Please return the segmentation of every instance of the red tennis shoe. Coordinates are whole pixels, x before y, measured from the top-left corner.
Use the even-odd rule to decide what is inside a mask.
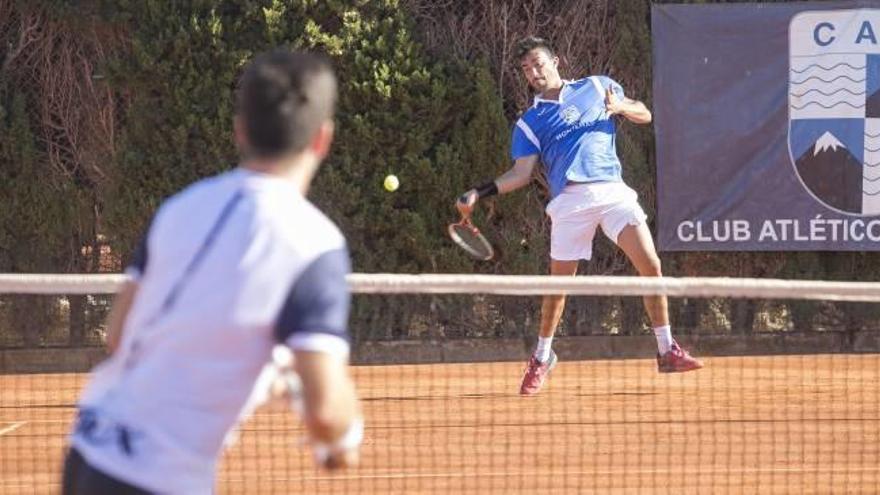
[[[699,369],[703,367],[703,363],[699,360],[693,357],[685,350],[680,347],[677,342],[673,342],[671,349],[663,355],[658,354],[657,359],[658,371],[661,373],[666,373],[685,372]]]
[[[534,395],[540,390],[550,373],[557,363],[557,356],[551,349],[550,357],[547,361],[543,363],[537,360],[536,356],[532,356],[528,362],[527,367],[522,382],[520,392],[521,395]]]

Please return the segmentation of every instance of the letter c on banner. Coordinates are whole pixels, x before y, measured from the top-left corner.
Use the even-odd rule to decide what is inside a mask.
[[[677,232],[679,240],[685,242],[691,242],[694,240],[694,236],[693,232],[694,224],[692,221],[683,221],[678,225]],[[684,228],[690,228],[690,234],[688,235],[684,234]]]
[[[871,242],[880,242],[880,232],[875,232],[875,228],[880,230],[880,220],[875,219],[867,223],[867,236]]]
[[[856,219],[850,223],[849,228],[850,238],[854,241],[863,241],[865,237],[865,222],[860,219]],[[860,230],[859,229],[858,233],[855,227],[858,225]]]
[[[815,28],[813,33],[815,42],[820,46],[827,46],[831,44],[837,38],[834,36],[829,36],[824,42],[820,37],[820,30],[824,28],[834,32],[835,28],[834,25],[828,22],[823,22],[818,24]]]

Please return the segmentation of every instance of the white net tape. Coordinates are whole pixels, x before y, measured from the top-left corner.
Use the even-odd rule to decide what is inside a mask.
[[[356,273],[349,275],[348,280],[353,292],[365,294],[458,294],[541,295],[564,294],[573,295],[622,296],[666,295],[676,297],[715,297],[825,300],[830,301],[849,301],[880,302],[880,282],[836,282],[832,281],[702,277],[684,278],[667,277],[649,278],[626,276],[588,276],[566,277],[459,274],[376,274]],[[0,274],[0,294],[95,294],[115,292],[126,279],[124,274]]]

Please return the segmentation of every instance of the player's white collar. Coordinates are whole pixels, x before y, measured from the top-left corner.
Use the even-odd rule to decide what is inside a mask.
[[[536,107],[540,103],[548,103],[561,105],[563,102],[563,92],[566,86],[572,82],[571,80],[567,80],[563,79],[558,98],[559,99],[553,100],[541,98],[541,95],[535,95],[533,101],[533,107]]]

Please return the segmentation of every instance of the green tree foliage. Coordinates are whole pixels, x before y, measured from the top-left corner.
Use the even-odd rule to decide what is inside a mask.
[[[107,68],[112,85],[133,95],[121,133],[122,145],[106,215],[119,251],[126,251],[140,233],[139,228],[162,198],[196,179],[225,170],[235,165],[236,155],[232,140],[233,93],[235,81],[245,62],[258,52],[280,45],[325,51],[334,59],[341,84],[337,136],[331,156],[318,178],[311,195],[345,230],[351,242],[358,271],[445,271],[472,266],[439,235],[453,216],[453,198],[474,182],[496,174],[504,164],[508,128],[486,67],[427,59],[413,38],[410,25],[396,0],[374,2],[213,2],[184,6],[157,1],[123,3],[124,9],[105,8],[116,22],[128,22],[132,31],[131,53]],[[392,195],[380,187],[387,173],[397,173],[403,185]]]
[[[160,200],[191,181],[233,167],[236,157],[231,137],[234,83],[244,64],[255,54],[279,45],[324,51],[334,60],[341,85],[335,147],[312,189],[311,198],[336,221],[348,237],[357,272],[440,272],[494,270],[498,265],[475,265],[447,240],[445,226],[455,220],[454,199],[476,182],[495,176],[505,167],[509,129],[492,78],[484,63],[466,63],[427,57],[413,35],[413,27],[396,0],[371,1],[211,2],[185,6],[157,1],[130,3],[108,2],[104,9],[111,22],[125,23],[131,33],[129,53],[105,67],[110,84],[132,97],[119,138],[122,144],[111,186],[107,190],[104,224],[117,252],[126,253],[140,235],[148,218]],[[542,223],[541,205],[525,196],[502,199],[505,215],[495,214],[491,204],[478,216],[499,246],[507,270],[532,271],[533,249],[543,255],[544,238],[540,229],[524,229],[524,225]],[[391,334],[411,325],[410,319],[383,322],[371,320],[387,313],[380,302],[356,306],[356,317]],[[385,174],[394,173],[401,179],[401,188],[393,194],[380,187]]]
[[[27,110],[27,96],[0,78],[0,170],[0,202],[3,206],[0,227],[0,268],[4,272],[39,272],[52,271],[57,266],[65,266],[65,255],[69,255],[68,237],[70,233],[65,227],[73,221],[64,201],[74,200],[75,191],[65,184],[57,184],[40,151]],[[0,323],[10,331],[7,338],[30,345],[38,343],[51,324],[54,314],[52,301],[23,296],[8,296],[0,299]]]

